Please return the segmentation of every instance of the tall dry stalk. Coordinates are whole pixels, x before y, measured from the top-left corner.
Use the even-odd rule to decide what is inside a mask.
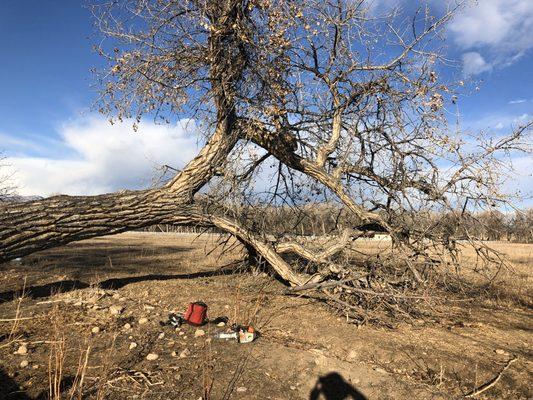
[[[66,338],[62,325],[58,307],[56,306],[52,312],[52,324],[53,336],[50,342],[50,350],[48,366],[49,386],[49,400],[60,400],[61,398],[63,376],[66,354]]]
[[[18,298],[17,300],[17,304],[15,313],[15,317],[13,320],[13,324],[10,333],[8,337],[8,342],[11,342],[17,333],[20,326],[21,316],[20,317],[21,311],[21,307],[22,303],[26,296],[26,290],[27,276],[25,276],[22,290],[21,294]]]
[[[83,386],[87,370],[89,357],[91,347],[92,346],[88,345],[85,351],[80,352],[80,354],[77,371],[71,388],[69,392],[69,400],[72,400],[76,398],[79,400],[83,400]]]

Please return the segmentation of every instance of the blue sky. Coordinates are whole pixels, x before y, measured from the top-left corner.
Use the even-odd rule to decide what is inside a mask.
[[[182,120],[176,126],[165,127],[144,121],[138,134],[132,133],[130,124],[109,126],[103,117],[90,110],[96,95],[90,70],[103,62],[92,50],[92,46],[98,39],[94,32],[90,13],[83,0],[3,0],[0,15],[0,149],[6,157],[13,179],[21,194],[49,195],[53,193],[92,194],[126,188],[137,188],[148,184],[155,168],[162,164],[180,165],[193,156],[197,145],[189,125]],[[531,118],[533,114],[533,0],[484,0],[465,11],[451,23],[447,36],[448,56],[456,60],[457,67],[446,72],[468,82],[469,94],[461,98],[459,105],[463,128],[488,129],[503,133],[512,125]],[[516,159],[519,175],[508,183],[510,189],[521,188],[523,192],[531,191],[533,162],[529,156]],[[376,8],[389,7],[397,2],[390,0],[375,0]],[[431,0],[436,8],[443,1]],[[112,149],[123,149],[119,156]],[[111,168],[114,177],[108,177]]]

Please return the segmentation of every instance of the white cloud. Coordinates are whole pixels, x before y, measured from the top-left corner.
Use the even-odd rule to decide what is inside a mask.
[[[513,100],[509,101],[509,104],[519,104],[524,103],[528,100],[522,99],[515,99],[517,100]]]
[[[505,180],[504,185],[503,192],[509,194],[518,194],[520,197],[529,199],[523,204],[526,206],[533,206],[531,200],[531,196],[533,196],[533,157],[529,155],[527,156],[516,157],[511,160],[514,173]]]
[[[63,124],[59,129],[60,145],[69,150],[73,155],[68,157],[56,158],[38,157],[21,154],[7,157],[6,163],[13,176],[19,195],[42,195],[47,196],[55,193],[72,194],[95,194],[114,191],[119,189],[145,187],[149,185],[156,167],[166,164],[176,167],[181,167],[197,153],[197,138],[194,133],[196,126],[193,121],[181,121],[175,125],[157,125],[152,122],[140,122],[138,132],[132,131],[132,121],[111,125],[102,117],[93,115]],[[11,139],[12,144],[19,144],[15,137]]]
[[[533,48],[533,0],[482,0],[458,14],[449,27],[456,44],[464,50],[475,50],[483,53],[485,59],[489,58],[488,65],[495,66],[506,66],[515,62],[527,51]],[[481,69],[481,73],[489,69]]]
[[[485,116],[478,117],[474,119],[463,121],[462,127],[468,131],[477,131],[481,130],[490,132],[491,130],[504,131],[497,134],[503,134],[510,133],[512,129],[525,124],[529,121],[533,119],[533,115],[525,113],[519,115],[513,114],[492,113]]]
[[[486,62],[482,56],[477,52],[468,52],[463,54],[462,58],[463,64],[463,72],[465,76],[469,76],[478,74],[483,72],[492,70],[492,66]]]

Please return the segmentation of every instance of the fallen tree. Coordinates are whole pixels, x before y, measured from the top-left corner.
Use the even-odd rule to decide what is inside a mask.
[[[159,188],[91,196],[57,196],[33,202],[0,204],[0,262],[71,242],[161,224],[213,226],[238,238],[249,251],[262,258],[273,271],[292,286],[314,288],[327,279],[342,279],[346,291],[375,294],[372,288],[353,285],[360,275],[334,260],[352,240],[365,231],[385,231],[392,236],[398,268],[391,268],[382,289],[423,285],[431,268],[440,262],[453,262],[457,240],[418,222],[415,215],[425,210],[445,210],[459,217],[471,207],[491,207],[506,200],[499,191],[498,168],[503,163],[498,154],[521,151],[532,123],[517,127],[509,136],[493,138],[474,134],[467,140],[446,127],[446,106],[457,101],[456,88],[440,79],[438,42],[445,25],[460,6],[435,16],[417,9],[410,18],[396,11],[376,16],[367,2],[338,0],[318,1],[222,0],[213,1],[128,0],[93,7],[97,25],[104,36],[113,39],[112,46],[98,49],[110,64],[99,74],[101,111],[112,119],[140,121],[144,114],[170,123],[179,116],[202,121],[205,144],[197,156]],[[334,196],[359,222],[334,245],[322,250],[286,240],[288,232],[280,232],[273,240],[262,229],[266,219],[243,210],[257,204],[275,206],[286,205],[295,208]],[[340,307],[358,309],[357,304],[321,289]],[[315,266],[310,271],[291,264],[288,252]],[[370,270],[366,278],[376,275],[376,259],[360,266]],[[257,190],[258,182],[275,182],[263,190]],[[265,168],[268,162],[275,172],[266,179]],[[351,289],[346,283],[353,276]],[[477,239],[461,232],[473,242]],[[395,291],[393,298],[403,297]]]

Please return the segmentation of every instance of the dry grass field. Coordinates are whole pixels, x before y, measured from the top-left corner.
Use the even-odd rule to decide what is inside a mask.
[[[0,399],[92,398],[99,399],[345,399],[457,399],[495,378],[511,358],[517,358],[494,385],[475,398],[485,399],[530,399],[533,367],[531,349],[533,322],[531,313],[533,245],[494,243],[494,247],[508,254],[514,269],[502,271],[494,282],[473,298],[463,292],[433,304],[424,318],[407,318],[390,328],[369,324],[358,327],[333,314],[327,306],[309,298],[283,296],[284,285],[264,274],[232,273],[232,264],[243,256],[238,247],[225,254],[214,248],[216,237],[171,234],[130,233],[85,241],[43,252],[0,266]],[[231,323],[254,324],[262,334],[252,345],[212,339],[214,333],[223,329],[213,325],[202,326],[205,336],[189,325],[178,330],[158,324],[171,312],[183,312],[189,301],[202,300],[208,304],[210,317],[226,315]],[[386,252],[387,243],[362,241],[356,245]],[[468,248],[463,251],[463,263],[467,266],[475,262],[475,253]],[[472,276],[472,289],[481,284]]]

